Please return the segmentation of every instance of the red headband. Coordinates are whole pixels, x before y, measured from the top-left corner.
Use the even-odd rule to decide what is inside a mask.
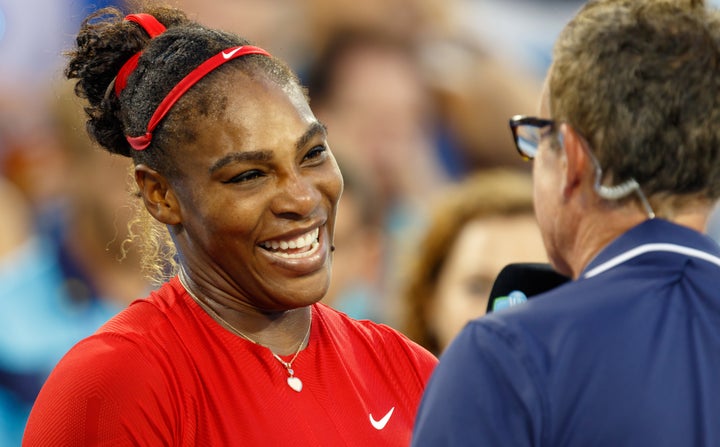
[[[131,14],[125,17],[124,21],[131,21],[140,25],[152,39],[153,38],[163,33],[166,29],[155,17],[149,14],[142,13],[138,14]],[[127,85],[127,79],[136,67],[142,51],[139,51],[130,58],[120,69],[116,78],[114,88],[117,98]]]
[[[209,73],[224,63],[244,55],[255,54],[270,56],[270,54],[261,48],[249,45],[228,48],[211,57],[193,70],[180,81],[173,88],[160,103],[151,117],[145,134],[137,137],[125,136],[132,148],[136,150],[144,150],[150,145],[152,138],[152,132],[173,106],[192,86]],[[160,34],[166,29],[155,18],[147,14],[130,15],[125,19],[134,21],[142,26],[152,38]],[[126,85],[128,76],[134,69],[141,53],[139,52],[130,59],[121,69],[116,80],[115,89],[118,95]],[[120,80],[121,86],[117,87]]]
[[[244,55],[253,54],[258,54],[270,56],[265,50],[254,46],[247,45],[228,48],[213,56],[192,71],[181,80],[167,95],[158,106],[150,119],[145,135],[135,137],[125,136],[133,149],[138,150],[145,150],[149,145],[152,138],[152,132],[177,101],[195,84],[206,75],[221,65],[231,60]]]

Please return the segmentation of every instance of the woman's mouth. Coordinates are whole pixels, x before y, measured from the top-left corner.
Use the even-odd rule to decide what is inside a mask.
[[[319,246],[318,238],[319,234],[319,228],[315,228],[301,236],[285,240],[273,240],[265,241],[259,244],[264,249],[269,251],[274,255],[290,259],[297,259],[311,256],[318,250]]]

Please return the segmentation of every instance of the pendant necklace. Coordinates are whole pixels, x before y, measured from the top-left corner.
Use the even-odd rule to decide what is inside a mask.
[[[303,387],[302,381],[294,375],[292,364],[298,356],[309,337],[311,327],[310,323],[304,336],[291,359],[286,362],[280,356],[276,354],[269,348],[257,342],[237,329],[223,318],[211,307],[202,301],[192,292],[188,286],[184,270],[181,268],[178,275],[180,281],[183,286],[192,299],[216,320],[220,322],[235,334],[252,343],[266,348],[270,351],[274,358],[284,366],[288,373],[287,383],[290,388],[297,392],[301,391]]]

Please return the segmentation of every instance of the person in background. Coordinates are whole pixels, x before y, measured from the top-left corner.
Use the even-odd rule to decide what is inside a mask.
[[[246,38],[251,40],[257,45],[272,51],[273,55],[280,58],[297,72],[308,59],[309,48],[308,33],[315,32],[316,28],[307,18],[307,0],[214,0],[210,2],[203,0],[174,0],[173,4],[184,11],[191,18],[208,26],[230,32],[241,33]]]
[[[127,204],[132,192],[131,164],[128,159],[103,150],[91,140],[85,131],[85,116],[80,99],[74,94],[72,82],[64,79],[56,85],[53,96],[49,98],[53,124],[65,166],[64,195],[54,221],[47,229],[55,239],[54,243],[58,245],[64,265],[67,286],[75,301],[98,299],[111,304],[119,311],[139,296],[149,293],[153,286],[149,278],[141,271],[141,253],[128,243],[134,236],[131,230],[134,216],[132,208]],[[45,222],[51,221],[51,217],[46,215]]]
[[[586,3],[558,36],[537,117],[515,116],[510,122],[518,151],[527,159],[532,159],[535,211],[548,256],[555,269],[573,280],[516,306],[490,314],[469,323],[445,351],[423,397],[413,436],[413,446],[686,446],[708,447],[720,445],[720,379],[720,296],[717,291],[720,272],[720,245],[703,232],[720,190],[720,12],[699,0],[594,0]]]
[[[400,318],[400,304],[397,299],[398,279],[395,270],[399,257],[427,217],[427,198],[449,182],[448,174],[436,151],[435,126],[432,95],[426,84],[411,41],[390,32],[368,28],[340,29],[333,35],[307,75],[307,82],[313,107],[319,119],[333,130],[333,148],[348,169],[354,170],[375,188],[377,200],[374,205],[380,217],[385,244],[381,256],[381,289],[385,299],[381,319],[396,327]]]
[[[485,313],[493,282],[503,267],[514,262],[547,262],[543,244],[533,212],[532,183],[529,173],[502,168],[477,171],[459,183],[451,186],[435,197],[433,211],[424,235],[418,242],[415,250],[407,253],[408,264],[403,291],[403,299],[407,312],[402,329],[405,334],[438,356],[469,320]]]
[[[338,207],[334,237],[333,269],[330,285],[327,293],[323,299],[324,303],[341,311],[356,319],[369,319],[384,324],[383,317],[382,286],[381,281],[383,264],[382,259],[385,236],[381,221],[383,214],[377,205],[378,201],[377,191],[373,184],[364,177],[362,171],[353,169],[336,157],[343,176],[344,188]]]
[[[435,149],[435,115],[433,99],[423,77],[421,67],[415,53],[413,41],[404,36],[374,28],[348,28],[338,30],[332,35],[307,75],[309,95],[320,119],[337,133],[336,151],[351,169],[358,170],[377,186],[380,202],[376,205],[386,212],[386,220],[422,207],[426,196],[447,182],[448,176]]]
[[[336,208],[343,189],[343,179],[328,144],[326,127],[313,115],[302,85],[286,64],[238,35],[203,26],[173,7],[153,6],[126,16],[116,9],[105,9],[89,16],[82,24],[66,70],[66,77],[77,80],[76,93],[86,100],[90,135],[106,150],[132,159],[138,198],[146,211],[145,266],[157,268],[161,285],[146,298],[135,301],[97,331],[74,346],[51,373],[34,404],[25,430],[23,445],[87,446],[102,443],[114,445],[407,445],[420,396],[437,358],[392,328],[367,321],[357,321],[320,303],[330,283]]]
[[[129,193],[126,183],[129,165],[92,145],[84,130],[84,112],[68,81],[50,86],[52,93],[46,100],[51,106],[38,109],[37,117],[23,129],[16,128],[2,133],[6,147],[3,186],[5,200],[1,202],[3,247],[0,251],[0,324],[4,329],[0,336],[0,445],[20,445],[23,429],[34,400],[54,366],[73,345],[93,332],[138,296],[149,292],[151,285],[141,272],[138,254],[122,250],[129,214],[124,212]]]
[[[27,318],[23,318],[28,312],[16,312],[11,300],[26,301],[27,295],[11,295],[12,292],[27,292],[28,284],[16,289],[12,282],[13,278],[25,269],[32,268],[37,263],[24,261],[34,259],[25,253],[32,254],[37,245],[33,240],[31,209],[27,199],[15,184],[0,175],[0,208],[4,217],[0,222],[0,305],[4,308],[0,316],[3,320],[3,335],[0,339],[0,445],[17,445],[22,438],[22,429],[36,394],[52,365],[47,365],[57,358],[48,360],[44,348],[41,343],[39,349],[27,352],[31,339],[25,339],[26,334],[37,327]],[[38,279],[34,274],[28,274],[31,279]],[[22,322],[13,324],[14,319]]]
[[[309,67],[301,66],[300,72],[311,76],[315,66],[332,72],[334,64],[325,65],[331,48],[337,46],[338,36],[347,35],[347,30],[365,30],[377,36],[392,34],[410,43],[416,71],[423,80],[423,87],[433,103],[431,120],[424,125],[433,133],[433,150],[453,180],[469,174],[474,170],[502,166],[517,168],[522,164],[511,154],[512,143],[505,138],[505,115],[534,106],[541,87],[541,75],[526,72],[527,61],[517,61],[508,52],[508,42],[516,43],[519,38],[529,38],[534,43],[546,39],[537,32],[548,34],[548,18],[543,15],[537,20],[533,13],[537,8],[527,7],[521,17],[513,10],[511,14],[501,15],[511,2],[504,2],[504,8],[473,0],[369,0],[360,2],[352,0],[304,0],[304,19],[307,29]],[[381,105],[405,90],[379,81],[392,74],[387,63],[370,61],[359,73],[378,73],[373,78],[378,84],[365,96]],[[484,31],[497,30],[495,25],[479,30],[476,22],[492,20],[503,25],[503,41],[485,39]],[[407,173],[401,163],[392,175],[402,178]],[[507,17],[521,20],[502,21]],[[393,117],[379,114],[392,121]],[[532,46],[535,51],[545,49]]]

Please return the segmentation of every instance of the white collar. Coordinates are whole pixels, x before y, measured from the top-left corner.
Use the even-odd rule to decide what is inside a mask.
[[[584,278],[590,278],[613,268],[633,258],[649,252],[669,252],[676,253],[704,260],[720,267],[720,258],[716,256],[700,250],[680,245],[668,243],[651,243],[638,246],[618,255],[587,271],[581,276]]]

